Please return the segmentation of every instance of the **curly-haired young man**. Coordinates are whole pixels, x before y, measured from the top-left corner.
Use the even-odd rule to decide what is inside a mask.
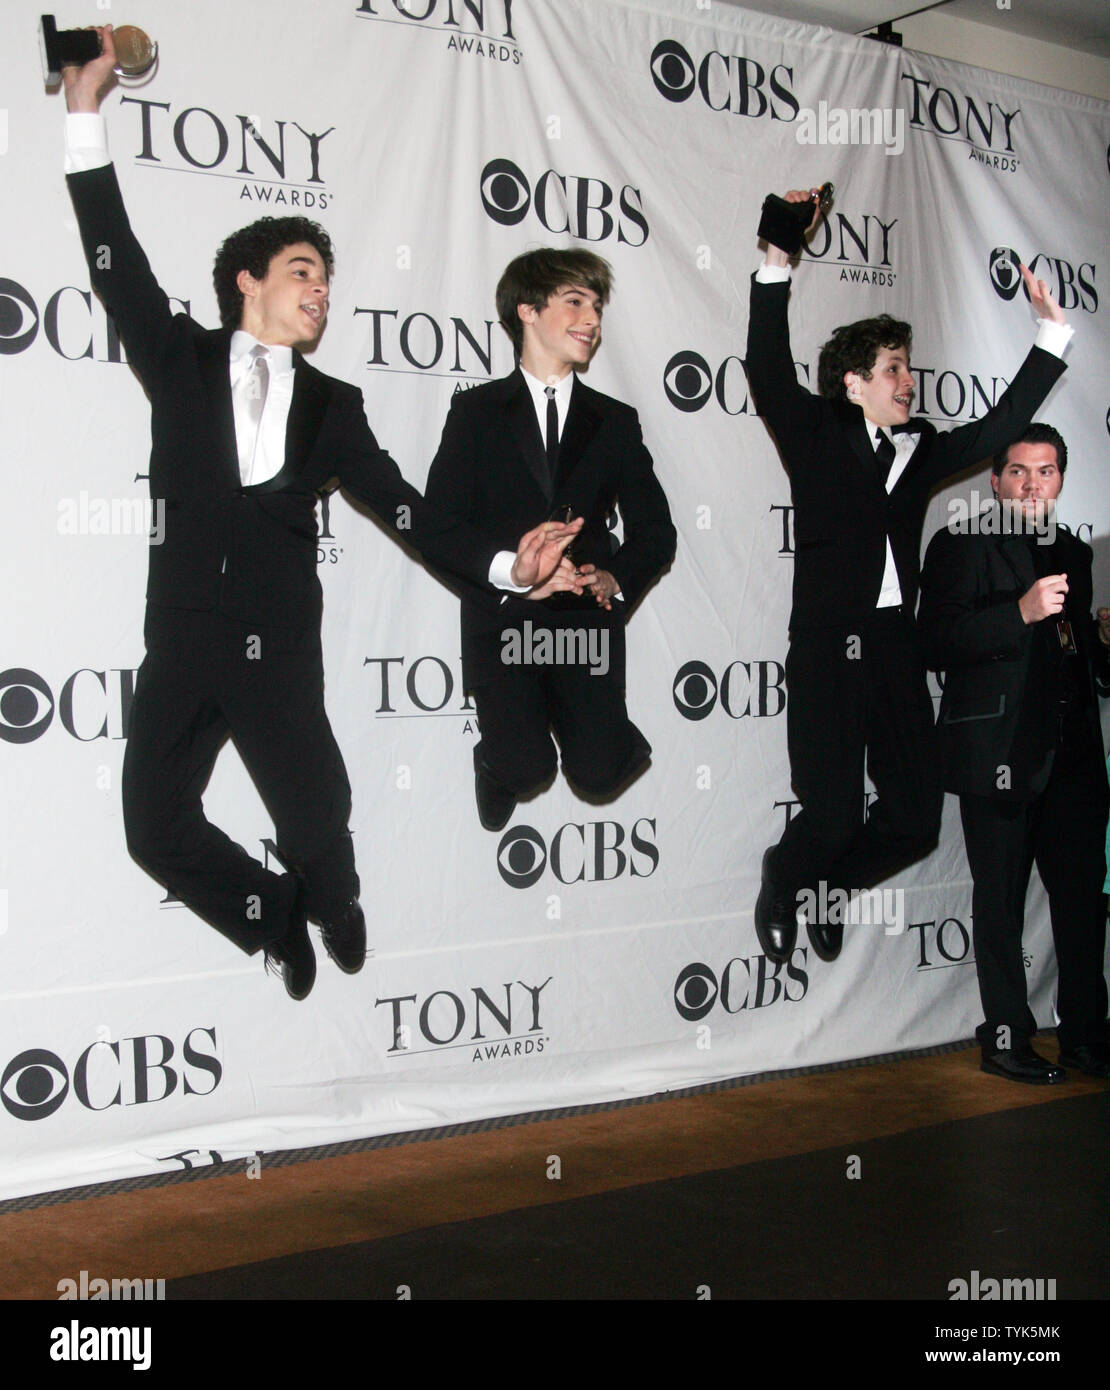
[[[1030,300],[1041,321],[1035,344],[1010,386],[983,418],[940,435],[926,418],[909,418],[916,384],[910,369],[910,325],[885,316],[840,327],[820,352],[818,396],[797,380],[787,325],[789,256],[770,244],[765,261],[753,277],[746,367],[757,406],[770,427],[789,473],[794,507],[795,561],[789,652],[786,660],[788,740],[792,782],[802,807],[764,857],[754,923],[761,947],[770,960],[787,961],[795,947],[798,910],[805,909],[809,941],[822,960],[835,960],[842,946],[843,920],[834,912],[819,916],[813,904],[843,904],[850,890],[870,888],[931,851],[938,838],[942,797],[932,709],[915,622],[923,519],[931,492],[945,479],[994,453],[1029,421],[1065,367],[1060,356],[1072,332],[1046,286],[1021,267]],[[864,817],[864,762],[878,794]],[[794,189],[786,199],[804,203],[817,194]]]
[[[111,26],[105,26],[100,58],[62,73],[67,99],[67,173],[92,281],[113,317],[152,406],[151,494],[166,510],[161,544],[150,548],[145,634],[147,653],[136,682],[123,773],[123,807],[128,846],[134,858],[197,914],[250,955],[261,949],[280,970],[290,997],[303,1000],[315,981],[315,959],[306,921],[319,922],[327,952],[346,974],[360,970],[366,951],[366,928],[348,821],[352,802],[347,774],[324,708],[320,629],[322,594],[316,571],[316,500],[335,484],[343,485],[425,556],[482,584],[498,547],[428,508],[369,431],[359,390],[311,368],[297,349],[314,347],[325,325],[333,264],[331,243],[321,228],[302,218],[263,219],[227,238],[216,259],[215,283],[223,329],[209,332],[185,314],[174,315],[129,224],[108,152],[99,98],[111,83],[115,56]],[[279,875],[260,863],[205,818],[200,799],[220,748],[231,735],[275,823],[277,848],[289,871]],[[582,587],[560,551],[578,527],[547,525],[524,535],[510,571],[518,584],[568,572],[567,588]]]

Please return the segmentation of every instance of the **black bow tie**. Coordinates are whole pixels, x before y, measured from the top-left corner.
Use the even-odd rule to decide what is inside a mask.
[[[912,421],[903,424],[898,424],[888,427],[891,434],[896,435],[902,433],[918,433],[914,424]]]

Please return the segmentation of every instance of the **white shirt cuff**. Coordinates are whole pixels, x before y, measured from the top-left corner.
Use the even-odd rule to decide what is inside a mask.
[[[1058,357],[1063,357],[1065,348],[1074,334],[1074,327],[1069,324],[1062,324],[1049,320],[1038,318],[1036,335],[1034,345]]]
[[[765,260],[756,271],[755,278],[758,283],[782,283],[790,280],[791,276],[790,268],[786,267],[769,265]]]
[[[101,114],[88,112],[72,112],[66,114],[65,131],[65,174],[81,172],[105,166],[111,162],[108,147],[106,120]]]
[[[512,568],[516,558],[515,552],[507,551],[497,552],[491,563],[489,573],[489,582],[495,587],[514,593],[527,593],[532,586],[519,586],[513,583],[511,576]]]

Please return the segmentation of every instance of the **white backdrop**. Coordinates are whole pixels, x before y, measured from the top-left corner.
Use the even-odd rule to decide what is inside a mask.
[[[0,727],[4,777],[0,935],[1,1196],[479,1117],[601,1100],[969,1037],[979,1016],[970,938],[970,886],[952,798],[940,851],[905,877],[907,931],[856,927],[834,967],[800,944],[789,967],[768,967],[751,924],[761,855],[791,810],[782,677],[792,573],[789,485],[763,423],[751,413],[742,366],[758,210],[765,192],[834,180],[838,201],[796,275],[790,321],[800,373],[815,377],[817,348],[836,324],[884,310],[913,321],[919,410],[943,425],[979,416],[1013,374],[1033,337],[1032,311],[993,252],[1012,247],[1063,295],[1077,329],[1068,372],[1043,410],[1072,449],[1061,516],[1096,545],[1096,590],[1110,593],[1106,540],[1108,171],[1108,104],[727,6],[663,0],[260,0],[68,5],[58,23],[139,22],[160,40],[163,58],[152,81],[106,100],[111,146],[134,225],[167,292],[215,325],[211,255],[227,231],[268,211],[306,210],[329,228],[338,252],[331,319],[315,363],[361,385],[376,435],[421,486],[453,393],[512,369],[511,348],[494,321],[493,289],[504,263],[530,245],[585,243],[613,261],[617,284],[590,384],[636,404],[680,533],[677,559],[629,624],[629,709],[656,748],[651,771],[604,811],[579,803],[563,782],[519,809],[504,837],[481,831],[474,810],[470,751],[478,732],[459,686],[457,601],[345,500],[332,498],[320,542],[328,708],[353,781],[356,851],[377,958],[351,979],[322,959],[317,987],[303,1005],[161,890],[126,855],[118,797],[127,701],[140,659],[146,538],[98,532],[103,507],[145,495],[148,407],[89,288],[62,172],[63,99],[43,92],[36,51],[37,4],[4,6],[0,329],[6,505],[0,515],[5,602]],[[233,750],[225,750],[205,799],[210,816],[259,854],[273,830]],[[824,110],[885,109],[901,149],[798,141]],[[1051,942],[1037,885],[1025,947],[1036,1016],[1051,1024]],[[925,538],[942,522],[949,493],[933,501]],[[987,491],[985,470],[957,489]]]

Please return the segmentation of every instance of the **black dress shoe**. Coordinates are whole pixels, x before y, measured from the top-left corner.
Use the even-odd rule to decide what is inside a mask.
[[[835,961],[841,952],[843,940],[843,908],[839,903],[828,906],[828,919],[823,922],[811,922],[806,916],[806,926],[809,942],[815,953],[821,960],[828,962]],[[834,895],[830,893],[825,896],[831,899]]]
[[[474,754],[475,776],[475,790],[479,819],[483,828],[490,831],[500,831],[506,826],[517,804],[517,797],[514,793],[506,789],[487,772],[479,750],[477,747]]]
[[[770,877],[767,866],[768,848],[763,857],[761,875],[761,886],[755,907],[754,917],[757,936],[761,949],[766,957],[773,962],[783,964],[789,961],[796,942],[797,932],[796,905],[781,892]]]
[[[288,994],[296,1001],[301,1001],[310,993],[316,978],[316,961],[308,933],[301,892],[298,887],[292,910],[291,921],[284,935],[266,949],[266,966],[280,972]]]
[[[329,956],[341,970],[348,974],[354,974],[361,970],[367,954],[366,926],[364,912],[357,898],[353,898],[339,918],[332,922],[320,922],[323,943]]]
[[[1078,1070],[1097,1078],[1110,1079],[1110,1054],[1105,1050],[1083,1044],[1073,1048],[1061,1049],[1059,1056],[1059,1062],[1061,1066]]]
[[[1020,1049],[1009,1049],[983,1056],[980,1069],[984,1072],[1002,1077],[1009,1080],[1031,1084],[1055,1084],[1065,1079],[1065,1070],[1037,1054],[1030,1046]]]

